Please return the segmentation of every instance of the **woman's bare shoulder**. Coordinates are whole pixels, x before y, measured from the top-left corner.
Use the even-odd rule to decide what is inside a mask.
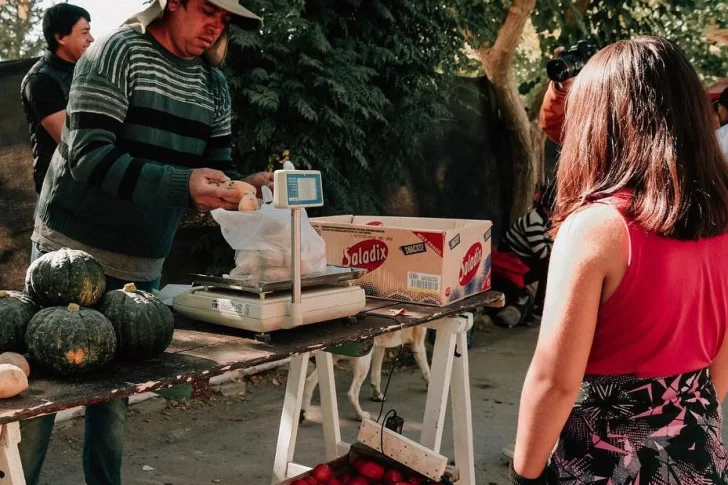
[[[625,220],[616,208],[610,205],[601,203],[594,203],[575,212],[568,217],[561,226],[557,235],[556,242],[569,247],[574,256],[581,255],[587,258],[595,258],[602,259],[608,262],[614,262],[615,258],[622,255],[626,258],[628,254],[628,234]]]

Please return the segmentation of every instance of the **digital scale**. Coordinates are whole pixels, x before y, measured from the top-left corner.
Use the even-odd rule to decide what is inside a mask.
[[[253,331],[260,334],[325,321],[354,316],[364,308],[366,302],[364,289],[347,283],[362,276],[365,271],[357,268],[328,266],[324,274],[302,278],[300,269],[301,235],[301,208],[323,206],[323,192],[320,172],[305,170],[279,170],[274,173],[274,207],[291,209],[291,243],[292,250],[291,279],[284,281],[261,281],[243,277],[229,278],[195,274],[192,289],[173,297],[173,308],[183,315],[210,323]]]

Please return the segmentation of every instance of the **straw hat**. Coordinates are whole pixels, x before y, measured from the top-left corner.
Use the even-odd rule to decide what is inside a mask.
[[[207,0],[212,4],[229,12],[233,15],[231,22],[234,25],[245,30],[254,30],[259,29],[262,25],[262,19],[241,5],[238,0]],[[163,16],[166,6],[168,0],[152,0],[151,4],[146,8],[127,19],[123,24],[129,26],[139,33],[145,33],[149,24]],[[228,42],[229,38],[228,29],[225,29],[216,42],[203,55],[208,62],[214,66],[221,64],[224,59],[227,52]]]

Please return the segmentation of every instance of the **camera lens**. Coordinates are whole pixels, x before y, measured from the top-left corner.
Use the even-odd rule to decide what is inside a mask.
[[[558,82],[563,82],[571,77],[572,77],[570,64],[562,58],[551,59],[547,64],[546,69],[548,77],[553,81]]]

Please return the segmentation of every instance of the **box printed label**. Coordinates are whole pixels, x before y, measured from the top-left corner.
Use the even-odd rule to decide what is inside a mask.
[[[449,241],[449,247],[452,251],[454,249],[460,244],[461,240],[460,234],[459,233]]]
[[[408,281],[407,288],[414,290],[425,291],[439,293],[441,285],[441,277],[438,275],[415,272],[408,272]]]
[[[439,233],[424,232],[414,231],[413,233],[419,238],[423,241],[438,255],[442,257],[443,253],[443,244],[444,240],[442,235]]]
[[[369,239],[360,242],[350,247],[345,249],[342,261],[342,266],[360,268],[372,272],[383,264],[386,260],[388,256],[388,246],[382,241],[374,239]]]
[[[480,242],[475,242],[470,248],[464,256],[461,262],[459,277],[459,282],[461,286],[466,286],[473,279],[477,272],[483,257],[483,249]]]
[[[426,252],[426,245],[423,243],[414,243],[416,244],[405,245],[400,247],[400,249],[405,256],[419,254]]]

